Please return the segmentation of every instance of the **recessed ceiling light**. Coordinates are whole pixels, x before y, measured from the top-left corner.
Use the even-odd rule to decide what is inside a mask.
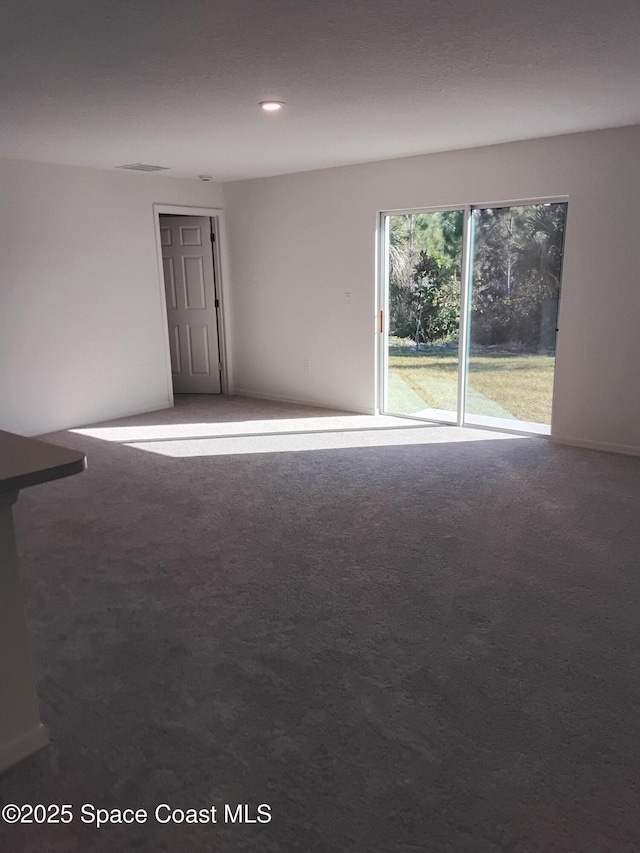
[[[260,102],[259,105],[263,110],[271,112],[279,111],[284,105],[284,103],[279,101],[274,101],[270,100]]]

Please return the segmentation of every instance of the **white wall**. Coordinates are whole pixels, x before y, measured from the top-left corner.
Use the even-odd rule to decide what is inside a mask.
[[[113,172],[0,159],[0,429],[31,435],[166,406],[168,399],[167,373],[152,203],[215,207],[223,205],[220,185],[135,173]]]
[[[562,440],[640,452],[640,242],[636,215],[640,201],[640,127],[630,127],[226,184],[224,190],[234,295],[234,368],[235,390],[357,410],[372,410],[375,400],[376,291],[375,282],[375,228],[379,210],[494,202],[568,195],[569,203],[553,417],[553,437]],[[351,308],[344,305],[344,292],[351,291]],[[311,373],[304,374],[304,359],[311,361]]]

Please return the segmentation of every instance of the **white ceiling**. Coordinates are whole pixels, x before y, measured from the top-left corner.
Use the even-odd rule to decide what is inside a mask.
[[[170,166],[170,175],[231,180],[607,127],[640,123],[640,0],[116,0],[4,0],[0,6],[0,156],[104,168],[137,162]],[[264,114],[256,104],[267,97],[287,103],[281,114]]]

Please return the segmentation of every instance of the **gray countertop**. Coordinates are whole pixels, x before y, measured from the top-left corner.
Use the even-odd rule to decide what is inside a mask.
[[[23,488],[81,473],[86,467],[86,458],[83,453],[39,440],[0,430],[0,492],[15,492]]]

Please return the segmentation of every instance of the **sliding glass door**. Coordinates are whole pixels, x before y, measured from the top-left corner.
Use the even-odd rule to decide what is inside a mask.
[[[384,298],[382,318],[382,410],[389,413],[442,422],[508,428],[540,433],[550,432],[555,351],[567,202],[545,202],[502,206],[480,206],[461,209],[384,214]]]

